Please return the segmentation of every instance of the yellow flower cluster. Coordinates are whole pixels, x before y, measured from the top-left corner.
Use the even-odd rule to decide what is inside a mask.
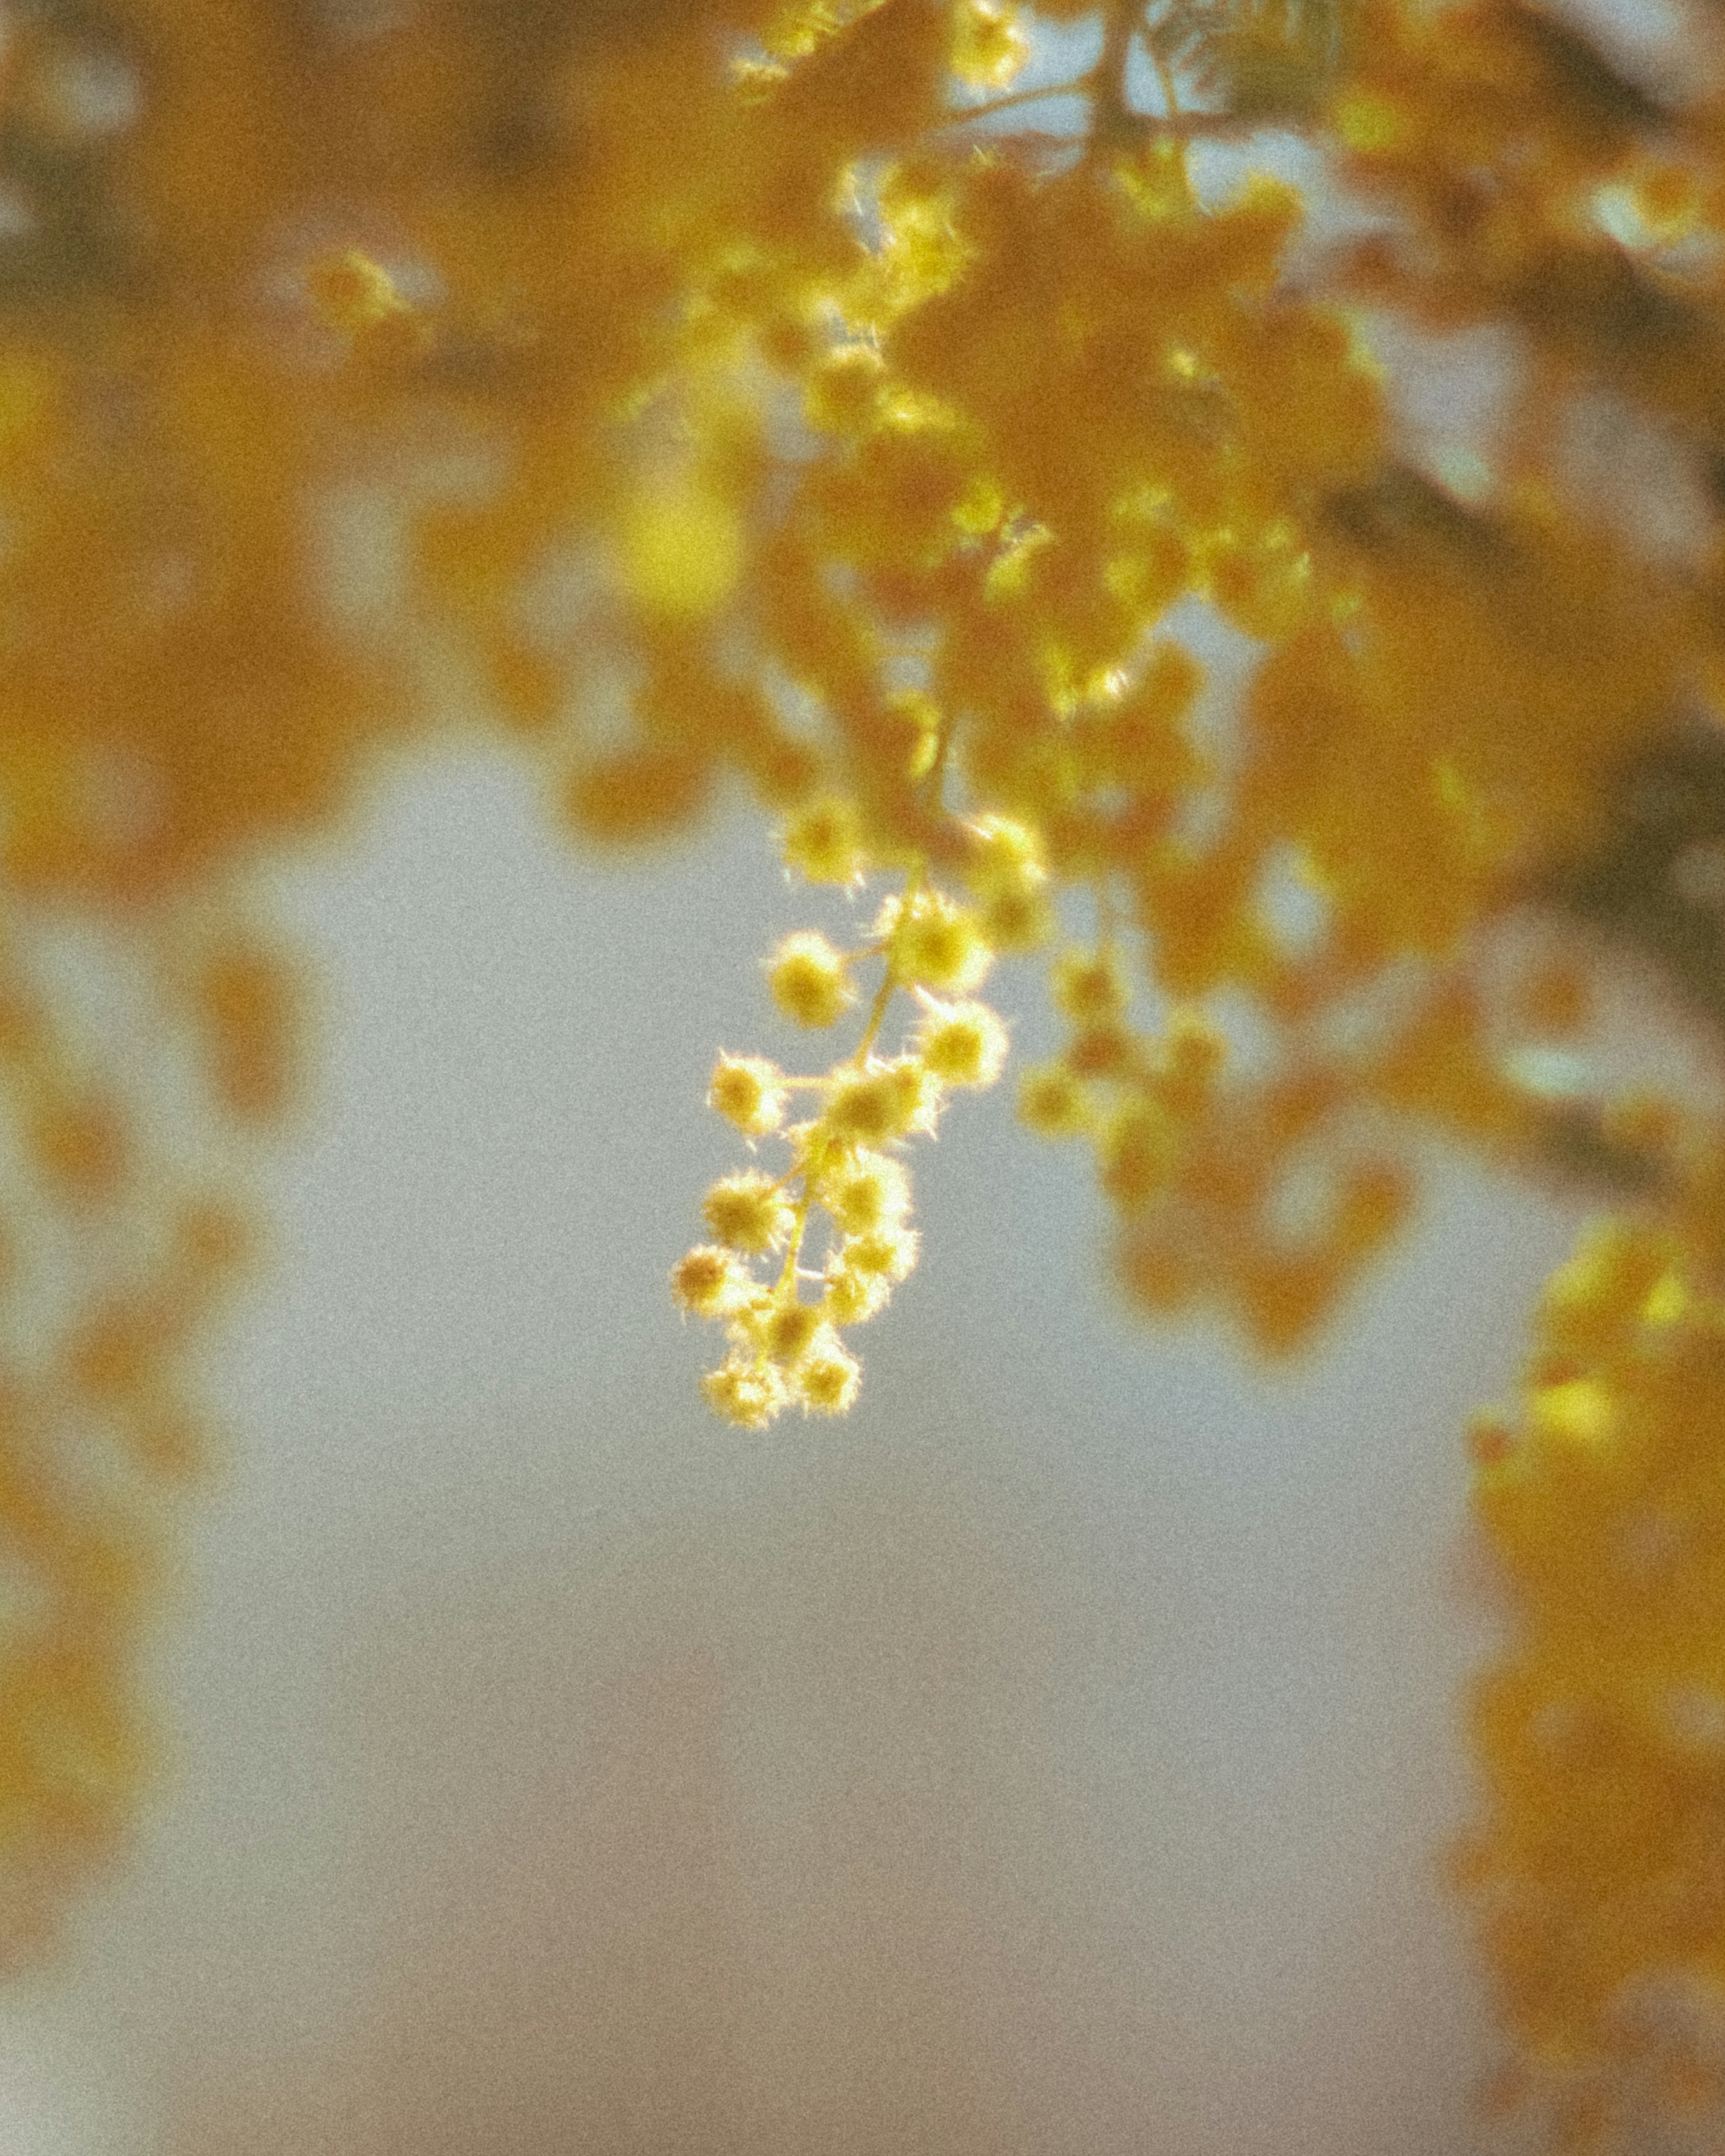
[[[783,825],[785,859],[816,884],[901,877],[861,954],[799,933],[769,961],[775,1005],[801,1025],[838,1024],[880,968],[856,1050],[816,1077],[723,1057],[711,1104],[786,1166],[723,1178],[675,1291],[730,1339],[709,1396],[735,1421],[846,1407],[858,1381],[842,1332],[879,1308],[914,1257],[904,1150],[950,1092],[996,1076],[1005,1037],[975,993],[993,955],[1048,949],[1065,1045],[1020,1081],[1024,1121],[1091,1147],[1138,1306],[1228,1312],[1264,1353],[1297,1347],[1409,1210],[1405,1132],[1434,1128],[1505,1163],[1591,1175],[1640,1207],[1585,1264],[1663,1268],[1609,1323],[1553,1312],[1526,1416],[1481,1465],[1481,1517],[1522,1598],[1530,1645],[1481,1697],[1487,1821],[1475,1872],[1516,2041],[1604,2058],[1611,1988],[1653,1968],[1717,1973],[1725,1914],[1684,1852],[1703,1840],[1702,1768],[1649,1737],[1669,1689],[1701,1686],[1598,1538],[1656,1452],[1698,1550],[1725,1516],[1703,1465],[1725,1198],[1656,1118],[1596,1117],[1518,1076],[1515,1040],[1576,1020],[1560,987],[1506,1001],[1490,962],[1494,927],[1528,906],[1579,911],[1724,1019],[1725,939],[1704,896],[1725,829],[1725,92],[1701,32],[1645,67],[1525,0],[451,0],[383,11],[252,0],[46,0],[8,14],[0,64],[0,1508],[33,1616],[3,1636],[5,1866],[23,1899],[116,1829],[140,1766],[122,1682],[159,1485],[193,1453],[182,1348],[238,1245],[175,1163],[153,1159],[151,1057],[80,1037],[43,952],[67,915],[92,928],[158,1014],[162,1069],[196,1044],[209,1146],[288,1104],[297,994],[233,896],[255,850],[335,814],[380,739],[431,724],[434,671],[470,680],[575,835],[617,844],[690,826],[729,774]],[[1460,434],[1433,429],[1430,377],[1488,341],[1491,408]],[[1100,35],[1057,103],[1028,67],[1040,23],[1095,16]],[[1297,131],[1342,219],[1251,167],[1264,131]],[[88,1463],[117,1449],[135,1466],[131,1524],[93,1523]],[[1598,1636],[1614,1676],[1587,1692],[1575,1642]],[[896,1054],[879,1046],[892,998],[914,1014]],[[1689,1932],[1653,1906],[1682,1878]],[[1551,1630],[1565,1594],[1597,1631]]]
[[[232,1197],[233,1163],[217,1152],[204,1173],[125,1109],[126,1053],[61,1006],[52,950],[16,920],[0,941],[0,1069],[4,1082],[4,1229],[0,1242],[0,1522],[3,1522],[8,1626],[0,1657],[0,1815],[5,1820],[0,1933],[8,1959],[38,1951],[54,1936],[68,1881],[112,1854],[154,1750],[133,1697],[136,1630],[157,1589],[166,1498],[203,1471],[210,1442],[182,1364],[214,1305],[249,1262],[252,1236]],[[189,933],[160,963],[203,1027],[210,1091],[242,1120],[272,1111],[289,1086],[290,991],[278,963],[234,933]],[[101,958],[123,978],[136,952],[110,942]]]
[[[789,1077],[766,1059],[721,1055],[711,1075],[708,1103],[752,1141],[778,1136],[789,1150],[789,1165],[775,1178],[753,1168],[719,1179],[706,1194],[702,1211],[713,1241],[691,1250],[672,1270],[671,1293],[684,1310],[726,1325],[731,1352],[704,1382],[708,1404],[727,1421],[760,1428],[792,1403],[826,1415],[847,1412],[860,1389],[860,1368],[840,1334],[876,1314],[916,1265],[919,1236],[909,1224],[912,1190],[901,1149],[911,1137],[933,1134],[948,1091],[988,1087],[999,1077],[1009,1050],[1006,1029],[995,1012],[968,993],[980,984],[995,957],[979,915],[918,877],[880,909],[869,943],[856,954],[842,953],[817,932],[786,937],[768,960],[768,988],[782,1014],[811,1029],[831,1027],[857,999],[852,968],[879,960],[882,973],[859,1045],[820,1076]],[[793,824],[785,853],[820,880],[842,864],[859,866],[848,819],[825,805]],[[906,1045],[891,1057],[876,1052],[892,998],[906,990],[918,1009]],[[787,1125],[790,1096],[800,1091],[811,1097],[812,1117]],[[747,1261],[777,1258],[776,1277],[761,1280]],[[810,1229],[824,1228],[825,1250],[810,1250]]]
[[[1572,2127],[1584,2122],[1601,2147],[1638,2128],[1625,2096],[1651,2074],[1692,2113],[1725,2114],[1713,2003],[1725,1980],[1719,1849],[1725,1791],[1725,1636],[1718,1616],[1725,1563],[1725,1488],[1717,1436],[1725,1412],[1725,1285],[1720,1269],[1725,1161],[1717,1141],[1692,1145],[1684,1165],[1686,1199],[1663,1224],[1603,1219],[1548,1286],[1522,1398],[1511,1415],[1481,1414],[1471,1430],[1480,1515],[1514,1585],[1517,1623],[1507,1658],[1475,1687],[1472,1722],[1493,1801],[1459,1859],[1512,2021],[1543,2071],[1527,2088]],[[1686,1990],[1661,2000],[1657,1987],[1676,1979]]]

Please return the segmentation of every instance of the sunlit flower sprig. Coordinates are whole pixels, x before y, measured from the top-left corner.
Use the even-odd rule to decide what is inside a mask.
[[[728,1422],[758,1429],[793,1403],[808,1413],[844,1414],[857,1399],[861,1368],[842,1335],[879,1312],[915,1266],[919,1243],[903,1147],[916,1136],[933,1136],[949,1091],[988,1087],[1001,1075],[1009,1045],[1002,1018],[974,995],[997,955],[981,911],[957,901],[917,870],[880,907],[865,945],[845,952],[817,931],[784,937],[766,961],[769,992],[782,1014],[809,1029],[829,1029],[860,1001],[856,970],[878,963],[881,972],[855,1048],[819,1075],[791,1076],[766,1058],[721,1055],[712,1074],[707,1101],[753,1144],[772,1138],[789,1148],[789,1163],[777,1175],[753,1167],[720,1178],[706,1194],[702,1210],[711,1240],[688,1251],[670,1275],[673,1296],[685,1311],[725,1325],[729,1353],[702,1385],[710,1406]],[[793,826],[787,855],[819,880],[853,874],[859,859],[842,807],[824,804]],[[880,1040],[894,1001],[902,992],[915,1009],[898,1053],[881,1053]],[[788,1122],[796,1096],[810,1098],[814,1114]],[[983,830],[978,853],[999,852],[997,834]]]

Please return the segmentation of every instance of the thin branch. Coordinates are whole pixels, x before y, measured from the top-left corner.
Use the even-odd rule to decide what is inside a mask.
[[[1094,66],[1066,82],[1024,90],[958,110],[949,126],[956,126],[1048,99],[1063,96],[1093,97],[1099,67]]]

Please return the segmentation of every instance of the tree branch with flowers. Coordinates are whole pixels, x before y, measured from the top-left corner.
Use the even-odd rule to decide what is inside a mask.
[[[288,1104],[300,988],[240,895],[259,850],[332,819],[382,741],[429,734],[445,666],[542,774],[548,808],[583,844],[617,847],[691,826],[726,783],[747,788],[812,885],[888,887],[860,950],[800,931],[768,957],[773,1003],[814,1032],[866,1014],[823,1074],[721,1055],[708,1097],[761,1159],[715,1183],[673,1294],[726,1336],[706,1397],[733,1424],[848,1409],[861,1374],[845,1341],[914,1264],[908,1145],[1008,1061],[1004,1027],[977,993],[997,956],[1042,954],[1065,1045],[1015,1080],[1024,1122],[1092,1154],[1125,1289],[1147,1314],[1217,1313],[1268,1357],[1306,1343],[1409,1217],[1422,1132],[1595,1194],[1601,1217],[1548,1290],[1518,1397],[1474,1425],[1475,1507],[1518,1614],[1471,1709],[1485,1795],[1459,1871],[1523,2081],[1553,2148],[1634,2133],[1637,2104],[1716,2113],[1725,1764],[1707,1707],[1724,1699],[1725,1131],[1706,1102],[1541,1081],[1625,953],[1656,970],[1716,1044],[1724,1006],[1725,112],[1716,5],[1688,0],[1657,51],[1553,0],[432,0],[388,16],[305,0],[37,0],[8,12],[0,74],[0,1043],[10,1248],[0,1329],[0,1515],[25,1609],[0,1650],[6,1928],[23,1951],[127,1820],[147,1755],[128,1671],[173,1488],[199,1455],[188,1348],[248,1251],[242,1132]],[[164,1058],[196,1056],[205,1093],[197,1147],[157,1142],[146,1073],[84,1034],[54,978],[53,932],[69,912],[151,999]],[[1421,371],[1464,332],[1497,340],[1490,417],[1444,440],[1416,415]],[[363,604],[331,568],[340,514],[374,533]],[[1248,657],[1219,723],[1206,655],[1225,633]],[[1248,1069],[1226,1019],[1243,1003],[1275,1045]],[[1643,2008],[1672,1979],[1683,2011]]]

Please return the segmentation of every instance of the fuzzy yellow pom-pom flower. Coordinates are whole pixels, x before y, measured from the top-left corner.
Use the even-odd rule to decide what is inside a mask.
[[[821,1128],[837,1140],[875,1146],[905,1137],[916,1130],[932,1133],[940,1107],[940,1085],[918,1056],[903,1056],[886,1063],[872,1058],[865,1069],[844,1072],[831,1083],[820,1119]]]
[[[861,1276],[879,1278],[896,1285],[907,1277],[915,1266],[919,1240],[915,1230],[901,1226],[882,1226],[862,1235],[847,1238],[841,1249],[841,1265]]]
[[[814,932],[798,932],[783,939],[768,962],[768,983],[774,1002],[784,1014],[806,1028],[820,1029],[834,1024],[856,998],[845,958],[824,937]]]
[[[986,943],[997,953],[1030,952],[1048,941],[1055,932],[1055,916],[1048,894],[1049,878],[1041,836],[1031,827],[1017,819],[989,814],[976,819],[967,828],[971,850],[963,868],[964,880],[978,902],[975,916]]]
[[[720,1057],[709,1085],[708,1104],[750,1137],[762,1136],[777,1130],[783,1121],[787,1096],[783,1075],[776,1065],[766,1059],[726,1056]]]
[[[758,1255],[782,1245],[794,1224],[792,1208],[778,1187],[763,1173],[750,1171],[721,1179],[711,1187],[703,1202],[703,1214],[711,1231],[720,1244],[741,1253]]]
[[[973,892],[983,898],[1043,889],[1048,880],[1044,841],[1035,829],[1017,819],[991,814],[977,818],[966,828],[971,847],[965,867],[965,879]]]
[[[703,1389],[711,1405],[721,1418],[743,1428],[761,1429],[775,1418],[787,1403],[788,1396],[783,1377],[770,1362],[745,1364],[729,1360],[703,1379]]]
[[[730,1353],[705,1383],[715,1412],[750,1428],[765,1424],[793,1398],[808,1413],[843,1414],[858,1396],[860,1367],[839,1337],[842,1329],[874,1317],[915,1265],[919,1238],[908,1224],[912,1194],[901,1146],[935,1130],[947,1088],[979,1087],[998,1077],[1008,1049],[1004,1024],[985,1004],[943,1001],[912,980],[909,967],[970,978],[993,957],[973,916],[927,883],[919,870],[906,895],[881,908],[873,945],[851,961],[815,931],[784,938],[767,963],[778,1006],[806,1024],[830,1024],[856,996],[850,966],[876,963],[882,973],[856,1050],[820,1076],[790,1077],[762,1059],[721,1056],[709,1089],[709,1103],[752,1139],[774,1137],[788,1149],[789,1166],[777,1179],[755,1169],[722,1179],[708,1192],[703,1209],[716,1244],[692,1251],[673,1273],[673,1293],[680,1304],[726,1326]],[[1019,825],[986,819],[970,834],[995,860],[983,880],[1034,890],[1044,875],[1034,846]],[[911,987],[918,1009],[909,1045],[894,1055],[877,1046],[894,998]],[[818,1096],[811,1119],[787,1127],[783,1104],[798,1087]],[[759,1281],[738,1260],[784,1251],[776,1281]],[[825,846],[805,829],[803,839],[829,866],[839,864]],[[804,1302],[798,1283],[819,1278],[819,1300]]]
[[[855,1402],[860,1383],[860,1365],[829,1333],[818,1342],[799,1363],[793,1380],[797,1396],[808,1411],[830,1415],[846,1414]]]
[[[954,74],[965,84],[980,89],[1003,89],[1020,72],[1029,56],[1030,44],[1017,23],[1014,9],[993,0],[962,0],[956,16],[952,64]]]
[[[672,1270],[671,1283],[674,1298],[682,1307],[707,1318],[729,1312],[746,1296],[746,1277],[731,1250],[703,1245],[690,1250]]]
[[[1102,1144],[1101,1175],[1104,1189],[1126,1211],[1137,1210],[1168,1186],[1178,1152],[1178,1134],[1168,1113],[1153,1101],[1141,1100],[1122,1110],[1106,1127]]]
[[[877,1314],[890,1299],[892,1283],[880,1274],[863,1272],[850,1264],[842,1251],[829,1260],[824,1277],[822,1310],[834,1327],[843,1327],[863,1322]]]
[[[865,1148],[843,1157],[834,1171],[822,1176],[817,1186],[819,1199],[845,1232],[860,1233],[901,1222],[911,1208],[909,1178],[901,1161]]]
[[[937,990],[963,992],[978,988],[992,967],[994,955],[977,916],[938,892],[918,891],[907,901],[889,901],[877,921],[875,933],[886,945],[895,978],[908,986],[923,986]]]
[[[318,315],[332,328],[351,334],[370,329],[410,311],[393,279],[383,266],[358,249],[335,249],[313,261],[305,275],[305,294]]]
[[[949,1004],[928,997],[916,1036],[917,1050],[930,1074],[942,1084],[957,1087],[984,1088],[994,1083],[1004,1065],[1009,1045],[1005,1027],[996,1014],[985,1004],[973,1001]]]
[[[803,807],[791,819],[783,833],[781,849],[784,860],[811,882],[843,886],[855,882],[868,865],[860,819],[854,803],[840,796],[825,795]]]

